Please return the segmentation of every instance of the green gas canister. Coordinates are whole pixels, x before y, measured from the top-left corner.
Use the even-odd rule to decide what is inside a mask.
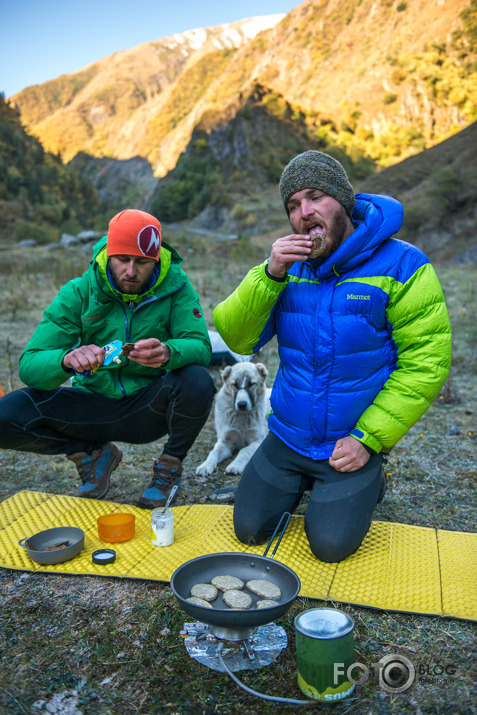
[[[354,662],[354,622],[350,615],[337,609],[325,608],[315,608],[304,611],[297,616],[294,621],[296,641],[298,684],[303,693],[311,699],[327,702],[339,701],[347,697],[353,692],[355,685],[347,679],[347,670]]]

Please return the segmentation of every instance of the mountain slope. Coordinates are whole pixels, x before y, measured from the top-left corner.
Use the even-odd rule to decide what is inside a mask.
[[[48,150],[60,154],[66,162],[79,151],[86,151],[97,157],[110,156],[121,159],[127,159],[139,154],[150,160],[152,151],[154,161],[155,146],[161,142],[176,121],[177,94],[184,115],[192,110],[202,82],[206,87],[218,65],[223,66],[240,45],[247,43],[259,32],[277,22],[283,15],[273,15],[210,28],[193,30],[156,41],[143,44],[133,49],[114,54],[75,74],[63,76],[45,84],[26,89],[9,99],[20,112],[23,120],[30,131],[39,138]],[[161,127],[162,118],[166,113],[168,117],[159,142],[151,142],[151,121]],[[170,94],[175,84],[183,76],[187,89]],[[141,150],[144,144],[148,147],[146,151]],[[198,62],[199,68],[193,71]]]
[[[438,6],[425,0],[306,0],[280,21],[263,19],[262,25],[271,27],[253,37],[258,26],[250,21],[201,30],[150,43],[111,56],[74,75],[57,79],[58,92],[49,84],[27,89],[12,98],[30,130],[39,137],[47,149],[60,153],[67,161],[80,150],[95,156],[128,159],[138,155],[148,160],[157,176],[163,176],[174,167],[181,152],[185,150],[197,124],[211,129],[232,119],[258,84],[268,88],[304,113],[317,136],[327,128],[349,154],[364,153],[384,166],[417,152],[453,134],[476,118],[477,84],[475,69],[475,20],[476,0],[439,0]]]
[[[477,263],[477,121],[467,128],[441,143],[355,184],[355,190],[391,195],[401,201],[405,208],[404,225],[398,236],[417,245],[433,260],[445,260],[452,259],[464,262]]]
[[[477,112],[477,0],[438,0],[437,5],[423,0],[306,0],[285,17],[262,18],[176,35],[110,56],[74,74],[25,90],[11,99],[28,128],[49,150],[59,153],[91,181],[110,211],[129,205],[158,211],[166,221],[192,221],[193,227],[245,235],[268,231],[284,222],[276,192],[276,181],[285,163],[296,152],[310,147],[330,152],[344,164],[356,188],[394,195],[405,203],[406,215],[402,237],[420,244],[424,237],[432,252],[444,258],[472,251],[477,191],[469,141],[474,143]]]

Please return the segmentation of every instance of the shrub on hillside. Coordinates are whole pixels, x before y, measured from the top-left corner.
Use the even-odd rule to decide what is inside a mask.
[[[42,245],[50,243],[53,239],[53,235],[52,230],[40,224],[23,221],[17,227],[15,233],[15,239],[18,243],[23,240],[34,239],[38,244]]]

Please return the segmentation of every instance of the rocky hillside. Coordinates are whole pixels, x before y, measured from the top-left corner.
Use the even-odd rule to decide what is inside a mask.
[[[168,223],[193,219],[192,227],[230,234],[247,234],[261,230],[270,231],[274,226],[283,223],[283,208],[279,203],[277,186],[283,167],[292,157],[308,148],[322,149],[330,152],[343,163],[353,180],[371,173],[374,169],[374,162],[362,159],[355,163],[329,138],[317,138],[307,123],[305,115],[294,108],[281,97],[260,85],[256,85],[244,106],[228,122],[216,123],[205,115],[195,130],[186,151],[180,156],[176,167],[158,182],[152,195],[148,197],[147,207]]]
[[[417,245],[434,261],[451,260],[463,263],[477,263],[477,122],[447,140],[355,184],[357,190],[394,196],[402,202],[405,208],[404,225],[398,236]]]
[[[259,91],[229,124],[206,135],[196,130],[187,152],[180,158],[176,169],[159,182],[149,207],[170,220],[188,219],[183,225],[206,235],[248,236],[267,253],[270,244],[280,234],[284,235],[289,226],[278,195],[277,184],[282,165],[293,155],[307,148],[316,148],[329,152],[343,163],[357,192],[386,194],[397,198],[404,205],[404,223],[398,237],[419,246],[432,261],[456,261],[462,263],[477,263],[477,122],[430,148],[382,170],[363,172],[363,163],[354,164],[340,148],[332,143],[316,145],[309,141],[306,122],[296,120],[288,105],[289,118],[279,120],[266,109],[266,97]],[[226,151],[228,159],[227,164],[218,162]],[[207,192],[202,205],[198,205],[203,190]]]

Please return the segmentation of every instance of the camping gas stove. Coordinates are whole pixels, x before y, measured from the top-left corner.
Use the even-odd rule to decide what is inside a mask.
[[[181,635],[184,639],[186,650],[192,658],[212,669],[221,672],[227,672],[220,661],[223,659],[230,671],[253,670],[269,665],[275,661],[281,652],[287,645],[287,636],[285,630],[280,626],[271,623],[254,628],[238,629],[233,629],[214,626],[198,622],[185,623]]]

